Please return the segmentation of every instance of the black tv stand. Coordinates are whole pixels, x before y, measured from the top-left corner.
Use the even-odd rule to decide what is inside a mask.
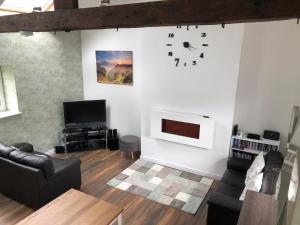
[[[69,152],[73,152],[99,149],[108,147],[107,146],[107,129],[106,125],[92,124],[85,125],[85,124],[74,124],[66,126],[63,130],[64,138],[65,151],[68,153]]]

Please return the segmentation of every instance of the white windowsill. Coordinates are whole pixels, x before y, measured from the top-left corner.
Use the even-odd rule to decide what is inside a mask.
[[[16,111],[2,111],[4,112],[0,112],[0,119],[1,119],[14,116],[22,114],[22,112]]]

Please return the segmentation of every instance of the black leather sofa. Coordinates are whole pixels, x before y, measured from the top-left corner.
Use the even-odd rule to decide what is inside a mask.
[[[51,157],[42,153],[33,151],[33,147],[28,144],[22,144],[14,145],[19,148],[10,147],[0,143],[0,192],[10,198],[28,206],[29,208],[37,209],[59,196],[71,188],[80,189],[81,183],[80,160],[75,158],[70,158],[65,160]]]
[[[239,217],[243,202],[239,200],[241,194],[245,186],[245,180],[247,171],[250,167],[253,161],[236,158],[230,158],[227,163],[227,169],[222,177],[221,182],[217,185],[216,189],[212,192],[208,199],[208,206],[207,225],[236,225]],[[276,187],[276,183],[283,163],[283,155],[279,152],[270,152],[265,155],[265,164],[262,188],[260,192],[271,195],[275,194]]]

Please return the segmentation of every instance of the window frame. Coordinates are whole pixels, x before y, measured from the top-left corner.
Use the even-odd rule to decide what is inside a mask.
[[[6,102],[4,89],[4,85],[2,71],[0,66],[0,112],[3,112],[7,110],[6,106]]]

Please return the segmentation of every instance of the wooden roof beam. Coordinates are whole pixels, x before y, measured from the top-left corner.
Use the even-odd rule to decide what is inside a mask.
[[[90,8],[58,10],[53,12],[43,12],[4,16],[0,17],[0,33],[7,32],[32,31],[34,32],[51,31],[74,30],[102,29],[109,28],[124,28],[147,27],[182,25],[196,24],[200,25],[257,22],[263,21],[282,20],[300,17],[300,0],[265,0],[215,0],[211,1],[205,0],[170,0],[164,1],[141,3],[122,5]]]

